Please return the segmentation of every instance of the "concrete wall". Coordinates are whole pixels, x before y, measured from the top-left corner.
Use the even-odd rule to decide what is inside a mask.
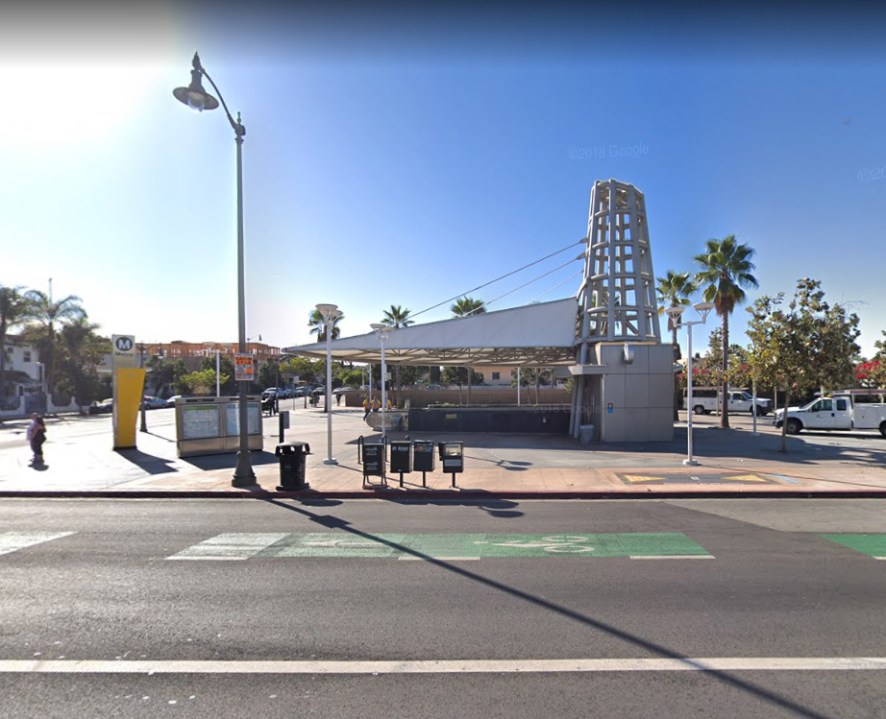
[[[607,366],[607,373],[602,375],[598,413],[600,420],[595,429],[595,437],[608,442],[653,441],[666,441],[673,438],[673,348],[669,345],[630,345],[634,360],[629,364],[625,362],[623,345],[597,345],[597,363]]]

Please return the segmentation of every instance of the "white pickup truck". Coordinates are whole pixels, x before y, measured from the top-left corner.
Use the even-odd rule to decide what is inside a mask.
[[[830,397],[821,397],[802,407],[789,407],[787,411],[786,430],[787,434],[796,434],[802,430],[852,430],[877,429],[886,438],[886,404],[856,403],[850,394],[836,394]],[[781,427],[784,421],[785,409],[780,409],[775,412],[774,421],[775,427]]]

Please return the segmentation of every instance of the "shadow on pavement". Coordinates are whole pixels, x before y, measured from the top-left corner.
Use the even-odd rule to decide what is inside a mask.
[[[310,521],[331,529],[337,529],[369,541],[386,546],[458,576],[523,601],[572,621],[588,630],[608,635],[622,641],[628,646],[658,656],[679,661],[694,669],[703,670],[704,675],[754,697],[772,706],[786,710],[793,715],[810,719],[830,719],[794,700],[728,671],[703,666],[673,649],[633,633],[614,624],[578,611],[470,570],[446,560],[435,557],[382,536],[356,528],[349,521],[330,515],[318,515],[306,509],[287,502],[269,498],[267,503],[295,513]]]
[[[130,462],[149,474],[154,475],[176,472],[176,468],[172,466],[172,461],[161,457],[143,452],[137,449],[121,449],[115,450],[118,455]]]

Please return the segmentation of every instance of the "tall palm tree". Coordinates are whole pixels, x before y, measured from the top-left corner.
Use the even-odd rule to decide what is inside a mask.
[[[706,251],[693,259],[703,268],[696,273],[695,281],[702,287],[705,301],[713,303],[716,311],[722,320],[722,364],[723,376],[722,391],[723,397],[721,417],[721,428],[729,428],[727,393],[728,389],[729,345],[728,320],[736,305],[743,303],[747,297],[743,288],[760,286],[752,273],[756,266],[751,261],[755,251],[747,245],[737,243],[734,235],[730,234],[722,240],[709,239],[706,244]]]
[[[5,341],[8,330],[23,323],[29,316],[29,303],[21,292],[22,287],[12,287],[0,286],[0,405],[5,394],[6,349]]]
[[[326,323],[321,313],[316,308],[310,312],[308,325],[310,329],[311,334],[317,334],[317,342],[325,342],[326,338]],[[341,330],[338,324],[344,317],[340,310],[338,315],[329,322],[332,329],[331,339],[337,339],[340,335]]]
[[[39,290],[30,290],[24,295],[30,305],[29,316],[38,323],[38,329],[33,333],[37,340],[38,351],[44,365],[48,391],[52,392],[54,388],[54,371],[55,347],[57,339],[56,330],[56,324],[64,324],[86,318],[87,314],[81,305],[81,297],[70,295],[58,300],[54,300],[47,294]]]
[[[690,297],[697,289],[688,272],[680,273],[668,270],[665,277],[657,277],[658,315],[663,314],[668,307],[684,306],[690,304]],[[675,362],[681,358],[681,354],[677,335],[679,320],[668,315],[668,329],[672,334],[672,340]],[[674,374],[673,409],[673,418],[675,422],[679,420],[680,393],[680,384],[678,376]]]
[[[390,309],[383,311],[383,318],[380,323],[395,329],[408,326],[413,324],[413,320],[409,319],[410,309],[404,309],[399,305],[391,305]],[[395,374],[396,395],[395,400],[396,404],[400,407],[401,379],[401,367],[399,363],[394,366]]]
[[[455,317],[466,317],[486,313],[484,301],[465,296],[457,300],[450,308]],[[468,379],[467,388],[467,404],[471,403],[472,368],[468,365],[467,370]]]
[[[658,314],[663,315],[668,307],[684,306],[690,304],[690,297],[697,289],[688,272],[680,273],[668,270],[666,276],[657,278]],[[667,327],[672,334],[672,342],[674,346],[675,359],[680,359],[680,352],[677,335],[679,324],[669,314]]]

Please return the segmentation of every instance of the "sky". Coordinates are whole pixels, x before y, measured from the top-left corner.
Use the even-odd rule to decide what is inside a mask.
[[[579,240],[586,235],[592,183],[611,178],[632,184],[645,194],[654,272],[691,271],[707,240],[732,234],[753,248],[759,289],[748,288],[748,306],[759,295],[792,294],[799,277],[818,278],[830,303],[842,303],[861,317],[859,343],[868,357],[886,326],[886,124],[886,12],[848,3],[795,10],[777,3],[727,10],[692,4],[496,3],[277,3],[259,0],[252,3],[6,4],[0,15],[0,284],[77,296],[103,334],[133,334],[139,342],[237,342],[236,145],[222,109],[197,114],[173,99],[172,88],[188,84],[194,50],[233,114],[242,113],[247,336],[281,347],[313,342],[307,317],[318,302],[339,305],[342,337],[363,334],[394,304],[409,309],[418,323],[448,318],[453,300],[466,294],[485,301],[489,311],[572,296],[580,284]],[[732,341],[745,345],[746,310],[740,306],[730,320]],[[707,333],[695,328],[694,348],[705,347]]]

